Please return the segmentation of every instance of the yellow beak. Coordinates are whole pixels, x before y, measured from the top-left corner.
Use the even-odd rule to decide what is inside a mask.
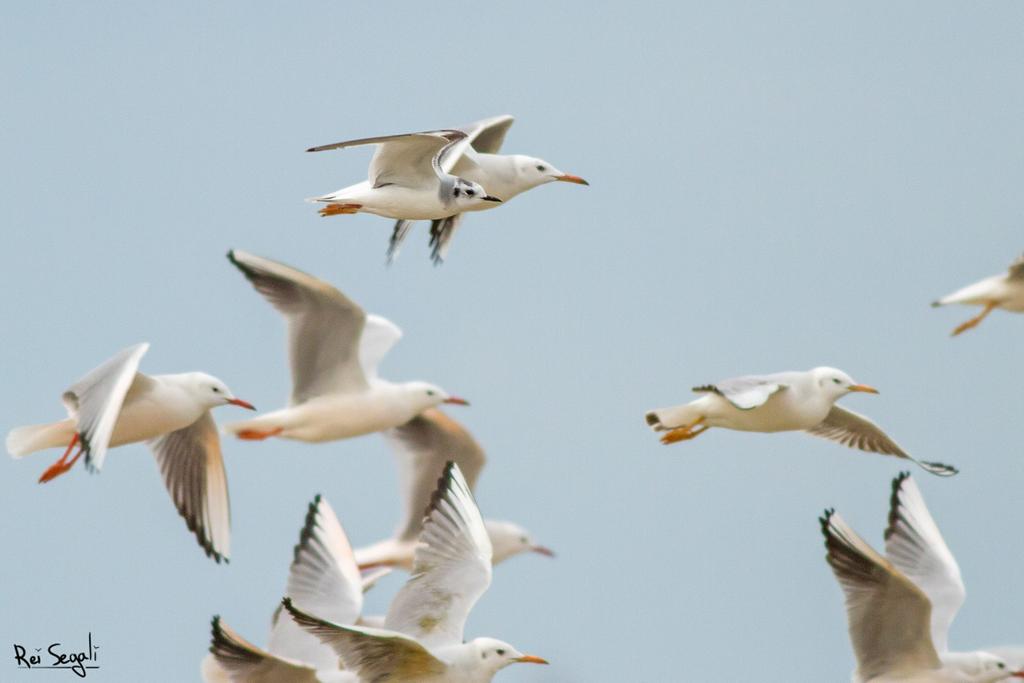
[[[515,662],[524,663],[529,663],[542,664],[546,665],[550,663],[542,658],[536,656],[530,655],[524,655],[514,660]]]
[[[861,384],[850,385],[852,386],[848,387],[849,392],[861,392],[875,394],[879,394],[878,390],[870,386]]]
[[[575,175],[567,174],[556,176],[555,177],[556,180],[560,181],[589,186],[589,184],[586,180],[581,177]]]

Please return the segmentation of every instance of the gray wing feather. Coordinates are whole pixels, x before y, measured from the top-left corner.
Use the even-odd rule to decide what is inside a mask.
[[[166,487],[177,509],[207,554],[219,562],[229,558],[230,530],[230,519],[228,489],[217,427],[208,410],[192,425],[151,440],[149,445],[154,454]]]
[[[436,658],[420,643],[404,634],[386,630],[335,624],[307,613],[294,606],[289,598],[284,598],[283,605],[297,623],[332,648],[342,659],[346,668],[357,672],[361,680],[370,683],[383,683],[387,681],[411,681],[444,674],[447,666]]]
[[[510,115],[502,115],[480,120],[457,128],[466,133],[473,148],[477,151],[482,153],[495,154],[499,152],[510,127],[514,122],[514,117]]]
[[[289,353],[293,382],[292,405],[323,394],[362,391],[368,386],[359,358],[359,344],[367,315],[362,308],[328,283],[286,265],[240,251],[230,251],[227,257],[246,277],[258,292],[286,317],[289,336]]]
[[[917,460],[907,453],[872,421],[864,416],[836,405],[830,411],[823,422],[806,431],[810,434],[835,441],[843,445],[863,451],[895,456],[912,461],[931,473],[941,476],[953,476],[959,471],[954,467],[940,463]]]
[[[412,575],[392,601],[385,620],[385,627],[414,637],[428,647],[436,648],[461,643],[466,619],[473,606],[486,590],[491,582],[493,549],[481,516],[468,485],[455,464],[450,462],[446,467],[433,498],[415,551]]]
[[[826,559],[845,594],[850,637],[856,657],[858,680],[869,680],[891,671],[923,671],[941,668],[941,664],[929,634],[931,606],[925,594],[859,537],[839,516],[828,510],[820,520],[827,550]]]
[[[219,616],[214,616],[211,626],[211,644],[209,649],[217,663],[231,681],[239,683],[317,683],[316,669],[298,662],[278,657],[257,647],[246,640],[222,621]]]
[[[761,406],[774,394],[788,387],[789,383],[785,373],[760,376],[753,375],[723,380],[712,384],[694,387],[693,391],[700,393],[715,393],[725,398],[737,408],[743,410],[748,410]]]
[[[486,461],[486,456],[479,444],[461,424],[435,408],[426,411],[403,425],[384,432],[393,449],[398,465],[404,511],[404,521],[396,536],[402,541],[416,540],[423,528],[423,521],[433,494],[449,460],[454,461],[459,467],[470,489],[472,490]]]
[[[445,218],[431,221],[430,236],[431,257],[436,266],[441,264],[447,257],[452,239],[460,226],[464,214],[457,214]]]
[[[102,467],[112,434],[125,398],[138,376],[142,382],[149,382],[148,378],[138,374],[138,364],[149,348],[149,343],[140,343],[123,350],[93,370],[66,390],[61,397],[68,411],[77,421],[76,428],[85,451],[85,465],[91,471],[98,471]]]
[[[397,257],[404,241],[415,223],[415,221],[402,219],[396,222],[391,236],[386,254],[386,261],[388,265],[392,264]]]

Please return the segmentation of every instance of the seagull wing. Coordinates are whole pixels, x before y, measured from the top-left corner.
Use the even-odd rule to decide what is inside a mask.
[[[306,613],[294,606],[286,597],[282,604],[298,624],[333,648],[342,659],[346,668],[356,671],[362,681],[413,681],[444,674],[447,668],[445,664],[432,655],[422,644],[406,635],[387,630],[362,627],[338,625]]]
[[[1024,280],[1024,254],[1022,254],[1009,266],[1008,273],[1008,279],[1015,280]]]
[[[259,648],[248,642],[222,621],[218,615],[212,619],[210,651],[217,664],[232,683],[318,683],[316,669],[300,662],[276,656]]]
[[[433,407],[403,425],[386,431],[385,435],[391,445],[397,461],[404,512],[403,520],[395,536],[401,541],[412,542],[419,536],[423,528],[424,512],[428,509],[439,479],[443,475],[448,461],[454,461],[461,471],[470,490],[474,488],[479,475],[486,461],[485,453],[473,436],[459,423],[438,409]]]
[[[371,382],[378,379],[378,365],[403,334],[401,329],[396,325],[383,317],[372,314],[367,314],[364,327],[359,344],[359,358],[365,377]]]
[[[929,628],[931,605],[923,592],[875,551],[848,526],[842,518],[828,510],[820,520],[827,550],[826,559],[845,594],[849,632],[857,663],[858,680],[868,680],[887,674],[919,672],[941,668],[941,664],[931,640]]]
[[[235,250],[228,253],[228,258],[245,276],[259,293],[285,316],[288,328],[289,350],[293,387],[291,403],[298,404],[322,394],[360,392],[369,387],[360,359],[361,338],[367,316],[362,308],[330,284],[286,265],[241,251]]]
[[[141,343],[124,349],[79,380],[64,392],[62,399],[69,414],[77,420],[77,431],[85,452],[85,464],[91,471],[99,471],[102,467],[112,434],[126,396],[135,384],[148,384],[151,380],[137,371],[141,358],[149,349],[149,343]]]
[[[461,643],[466,619],[471,609],[490,584],[492,568],[492,546],[481,516],[468,485],[456,464],[450,462],[446,467],[431,500],[415,552],[412,575],[393,600],[386,617],[386,628],[412,636],[429,648],[437,648]]]
[[[774,394],[786,388],[788,384],[781,381],[779,375],[772,375],[758,376],[753,375],[729,379],[706,385],[694,387],[693,391],[700,393],[717,393],[741,410],[749,410],[763,405]]]
[[[408,187],[429,187],[436,183],[438,177],[444,176],[462,153],[463,147],[452,147],[466,138],[466,134],[457,130],[438,130],[349,140],[311,148],[306,151],[315,152],[371,144],[376,144],[377,148],[370,163],[368,177],[372,186],[377,187],[392,184]]]
[[[482,153],[495,154],[499,152],[510,127],[514,122],[514,117],[510,115],[501,115],[481,120],[462,126],[457,129],[466,133],[474,150]]]
[[[443,263],[447,258],[451,242],[460,226],[463,218],[463,214],[456,214],[442,219],[433,220],[431,224],[429,245],[431,249],[431,257],[436,266]]]
[[[833,406],[823,422],[806,431],[810,434],[835,441],[846,446],[868,452],[891,455],[912,461],[931,473],[941,476],[953,476],[959,471],[955,468],[946,464],[917,460],[908,454],[873,422],[869,418],[838,406]]]
[[[208,410],[192,425],[150,440],[148,444],[154,454],[166,487],[177,509],[207,554],[219,562],[229,558],[230,532],[230,515],[227,483],[217,427]]]
[[[317,495],[310,504],[298,543],[295,548],[287,582],[286,594],[301,608],[336,623],[345,624],[355,623],[362,611],[364,586],[348,539],[336,515],[327,500]],[[298,626],[289,616],[278,611],[275,616],[267,649],[274,654],[314,664],[319,668],[328,668],[332,661],[336,665],[337,657],[317,639]]]
[[[948,631],[953,620],[965,600],[966,594],[959,567],[928,510],[918,487],[908,473],[901,473],[893,482],[888,523],[885,533],[885,549],[888,560],[927,595],[932,606],[931,623],[932,640],[938,652],[948,652]]]

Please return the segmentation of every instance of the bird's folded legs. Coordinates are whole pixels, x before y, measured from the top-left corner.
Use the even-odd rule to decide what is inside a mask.
[[[990,302],[986,303],[982,311],[976,316],[963,323],[954,329],[951,336],[956,336],[967,330],[977,326],[997,305],[997,302]]]
[[[355,214],[362,208],[362,204],[328,204],[319,210],[319,214],[323,217],[346,214]]]
[[[281,434],[283,431],[283,427],[277,427],[267,431],[263,431],[252,429],[244,429],[237,432],[236,435],[239,439],[248,440],[262,440]]]
[[[76,432],[63,455],[44,472],[39,479],[39,483],[45,483],[70,470],[81,456],[84,451],[84,443],[79,445],[79,434]],[[68,457],[76,444],[78,444],[78,451],[69,462]]]
[[[681,427],[671,429],[662,437],[661,442],[664,444],[671,444],[681,441],[693,439],[708,429],[708,426],[702,425],[704,418],[702,417],[692,424]]]

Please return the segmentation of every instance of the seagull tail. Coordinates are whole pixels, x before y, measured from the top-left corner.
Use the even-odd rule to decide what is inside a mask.
[[[648,425],[655,431],[665,431],[694,424],[704,415],[694,401],[693,403],[672,407],[657,409],[646,413],[645,418]]]
[[[67,446],[75,433],[75,423],[71,418],[53,423],[25,426],[12,429],[6,437],[6,447],[8,452],[12,457],[19,458],[42,449]]]

